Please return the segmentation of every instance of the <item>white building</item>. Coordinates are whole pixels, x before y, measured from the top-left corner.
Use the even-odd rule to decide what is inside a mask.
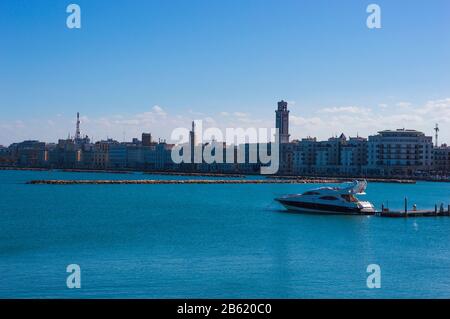
[[[433,160],[432,152],[433,148],[432,137],[428,136],[421,132],[414,130],[398,129],[396,130],[387,130],[378,132],[379,134],[373,136],[369,136],[368,143],[368,161],[367,172],[370,174],[378,174],[390,176],[401,175],[411,175],[419,173],[422,171],[428,171],[432,168]]]
[[[353,175],[357,175],[362,173],[362,168],[367,165],[367,139],[360,137],[350,137],[346,144],[342,146],[341,151],[341,173]]]

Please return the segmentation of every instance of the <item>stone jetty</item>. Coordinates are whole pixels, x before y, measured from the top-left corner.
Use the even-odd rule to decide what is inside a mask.
[[[374,178],[356,177],[352,178],[342,177],[338,177],[334,178],[330,177],[309,177],[287,176],[278,176],[275,175],[266,177],[270,179],[289,180],[303,180],[301,179],[309,180],[314,179],[316,183],[320,183],[320,181],[327,183],[326,181],[331,180],[335,181],[334,183],[351,182],[355,180],[359,180],[363,179],[368,182],[377,183],[391,183],[412,184],[416,184],[416,180],[410,179],[383,178]]]
[[[146,171],[145,174],[152,175],[164,175],[183,176],[204,177],[218,177],[239,178],[246,178],[246,175],[240,174],[235,174],[229,173],[231,174],[225,173],[204,173],[190,172],[186,172],[158,171]]]
[[[84,173],[99,173],[118,174],[131,174],[135,173],[133,171],[123,170],[109,170],[91,169],[62,169],[63,172],[67,172]]]
[[[296,180],[292,179],[256,179],[234,180],[231,179],[223,180],[197,179],[199,180],[32,180],[27,182],[27,184],[40,185],[93,185],[116,184],[300,184],[323,183],[340,183],[340,181],[332,179],[327,180],[307,179],[300,179]]]

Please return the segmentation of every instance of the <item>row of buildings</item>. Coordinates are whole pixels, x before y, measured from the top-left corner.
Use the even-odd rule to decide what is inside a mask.
[[[70,138],[58,140],[58,143],[51,143],[47,144],[39,141],[26,141],[19,143],[15,143],[6,148],[4,147],[0,148],[0,166],[37,167],[47,168],[100,169],[123,169],[127,168],[147,170],[165,169],[174,168],[169,165],[171,162],[171,148],[173,145],[162,142],[152,142],[150,136],[150,141],[146,142],[145,138],[151,134],[143,133],[143,141],[134,138],[132,142],[121,143],[112,139],[90,143],[89,138],[85,137],[82,142]]]
[[[434,145],[432,136],[427,136],[422,132],[409,129],[383,130],[367,138],[359,137],[346,137],[343,133],[339,136],[332,137],[325,141],[319,141],[315,138],[309,137],[299,140],[289,141],[289,113],[286,101],[280,101],[276,113],[276,127],[280,130],[281,151],[280,149],[281,161],[280,173],[294,175],[351,176],[411,176],[450,175],[450,147],[445,144],[440,146]],[[438,129],[436,125],[436,134]]]
[[[281,145],[282,166],[281,171],[285,174],[320,175],[335,176],[339,175],[354,176],[407,176],[448,175],[450,171],[450,147],[443,145],[439,147],[433,147],[432,138],[419,131],[403,129],[381,131],[374,135],[367,138],[359,137],[346,137],[343,133],[338,137],[332,137],[325,141],[319,141],[315,138],[310,137],[286,143]]]
[[[347,137],[343,134],[321,141],[311,137],[290,141],[289,126],[289,113],[287,101],[280,101],[276,113],[276,126],[279,130],[280,141],[279,174],[290,175],[325,176],[411,176],[450,175],[450,145],[433,146],[433,138],[419,131],[406,129],[384,130],[367,138],[359,137]],[[81,137],[79,115],[77,115],[76,135],[72,138],[62,139],[55,143],[48,144],[37,141],[27,141],[12,144],[8,147],[0,147],[0,166],[94,169],[125,169],[166,171],[173,170],[251,174],[258,173],[261,165],[249,161],[248,154],[243,163],[196,163],[188,163],[174,164],[171,155],[173,145],[161,140],[154,142],[150,133],[143,133],[140,140],[136,138],[129,142],[119,142],[111,139],[91,143],[89,136]],[[194,127],[190,134],[191,149],[200,148],[200,151],[209,144],[196,145]],[[233,157],[237,158],[238,147],[232,147]],[[244,151],[250,148],[248,144],[243,146]],[[228,147],[223,143],[224,149]]]

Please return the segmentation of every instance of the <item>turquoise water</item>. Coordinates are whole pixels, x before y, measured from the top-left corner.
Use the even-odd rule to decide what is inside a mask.
[[[450,218],[387,219],[378,217],[318,216],[285,213],[273,200],[275,196],[303,191],[317,185],[264,184],[256,185],[24,185],[25,181],[32,179],[112,179],[175,178],[179,177],[129,174],[0,171],[0,298],[56,297],[71,298],[113,297],[120,298],[142,297],[157,298],[177,297],[260,298],[450,298]],[[436,202],[450,203],[450,183],[420,183],[412,185],[370,183],[365,198],[379,207],[388,200],[390,208],[402,208],[404,195],[421,208],[432,208]],[[81,289],[67,289],[66,284],[66,266],[75,263],[81,266]],[[378,263],[381,267],[381,289],[368,289],[366,285],[366,266]]]

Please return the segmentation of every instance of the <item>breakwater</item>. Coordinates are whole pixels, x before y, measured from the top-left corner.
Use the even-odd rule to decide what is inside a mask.
[[[229,173],[231,174],[223,173],[208,173],[188,172],[182,172],[162,171],[151,171],[149,172],[145,172],[145,174],[152,175],[165,175],[180,176],[184,176],[205,177],[218,177],[239,178],[246,178],[246,175],[240,174],[235,174]]]
[[[203,179],[201,180],[32,180],[27,182],[26,184],[41,185],[93,185],[116,184],[124,185],[125,184],[302,184],[325,183],[340,183],[340,181],[332,179],[327,180],[307,179],[296,180],[290,179],[267,179],[225,180],[213,180]]]
[[[118,174],[131,174],[135,173],[133,171],[121,170],[109,170],[91,169],[62,169],[63,172],[67,172],[86,173],[99,173]]]
[[[51,169],[47,168],[27,167],[22,167],[4,166],[0,166],[0,171],[48,171]]]
[[[368,182],[379,183],[392,183],[411,184],[415,184],[417,180],[411,179],[407,179],[385,178],[377,178],[355,177],[354,178],[348,177],[337,177],[333,178],[327,177],[309,177],[287,176],[277,176],[275,175],[266,177],[270,179],[289,180],[310,180],[312,179],[318,182],[323,181],[332,180],[337,181],[332,183],[351,182],[355,180],[360,180],[364,179]]]

